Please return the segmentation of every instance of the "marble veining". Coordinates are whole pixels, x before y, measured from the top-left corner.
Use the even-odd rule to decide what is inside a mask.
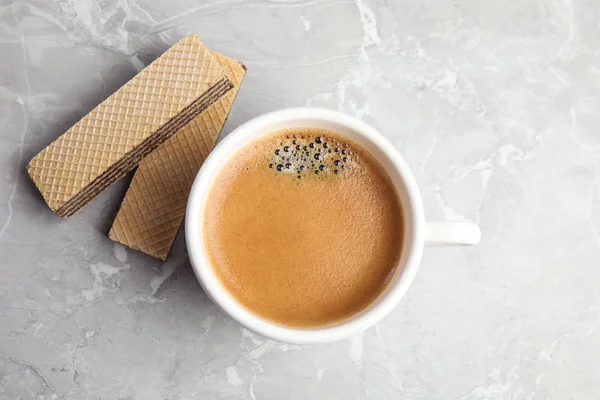
[[[598,399],[600,395],[600,131],[600,2],[577,0],[510,0],[503,2],[420,0],[183,0],[0,0],[0,251],[0,399],[452,399],[475,400],[526,399]],[[182,234],[165,264],[110,241],[106,236],[129,178],[117,183],[72,219],[61,219],[50,212],[24,172],[27,161],[182,36],[195,31],[211,48],[244,61],[250,69],[223,134],[256,115],[283,107],[305,105],[335,109],[357,117],[376,127],[398,148],[413,169],[422,192],[428,219],[476,220],[483,230],[482,244],[473,248],[428,248],[413,287],[392,314],[367,332],[337,343],[314,346],[292,346],[268,340],[243,329],[209,301],[192,274]]]

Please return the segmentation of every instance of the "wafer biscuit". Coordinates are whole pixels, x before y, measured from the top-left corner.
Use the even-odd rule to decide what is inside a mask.
[[[71,216],[139,163],[143,158],[170,138],[182,127],[205,110],[233,87],[220,64],[196,35],[190,35],[177,43],[78,122],[60,137],[32,159],[26,169],[51,209],[60,216]]]
[[[163,260],[167,258],[176,235],[184,218],[187,200],[194,178],[203,162],[212,149],[225,122],[245,73],[245,65],[218,53],[213,52],[234,84],[234,88],[213,105],[183,128],[175,135],[143,160],[136,171],[109,234],[110,239]]]

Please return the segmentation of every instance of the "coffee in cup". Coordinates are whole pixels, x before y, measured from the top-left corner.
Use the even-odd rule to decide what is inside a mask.
[[[205,250],[210,264],[221,286],[241,305],[256,316],[276,324],[296,328],[324,327],[343,321],[368,308],[386,288],[398,265],[402,249],[404,230],[402,207],[395,187],[386,171],[366,149],[337,132],[319,128],[288,128],[265,135],[239,149],[222,169],[209,190],[204,212],[203,233]]]

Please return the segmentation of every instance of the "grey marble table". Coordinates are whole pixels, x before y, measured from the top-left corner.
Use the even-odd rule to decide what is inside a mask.
[[[599,399],[600,393],[600,5],[598,1],[355,0],[218,0],[209,2],[158,0],[0,0],[0,361],[0,399],[560,399]],[[72,219],[61,219],[50,213],[23,169],[30,158],[182,36],[195,31],[212,48],[244,61],[250,69],[224,133],[256,115],[283,107],[305,105],[333,108],[358,117],[379,129],[394,143],[413,168],[424,197],[427,217],[473,220],[481,225],[484,240],[477,248],[426,248],[421,270],[404,301],[379,325],[348,340],[321,346],[291,346],[267,340],[244,330],[209,301],[193,276],[181,236],[170,259],[165,264],[111,242],[106,235],[128,182],[124,178]]]

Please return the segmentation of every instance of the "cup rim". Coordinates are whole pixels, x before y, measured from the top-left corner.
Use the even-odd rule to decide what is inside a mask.
[[[325,343],[345,338],[370,327],[387,315],[399,302],[407,291],[417,272],[422,254],[424,243],[424,213],[419,189],[408,165],[391,143],[374,128],[359,120],[336,111],[316,108],[286,108],[261,115],[246,122],[235,129],[218,144],[205,160],[193,183],[188,200],[185,221],[185,236],[190,262],[197,278],[207,295],[231,317],[249,330],[278,341],[297,344]],[[206,255],[202,234],[202,219],[205,203],[197,204],[201,199],[202,195],[211,189],[214,181],[223,167],[216,169],[215,165],[224,158],[229,159],[241,149],[233,147],[238,137],[275,123],[302,119],[323,121],[347,127],[373,144],[388,157],[405,186],[410,207],[403,207],[405,223],[412,223],[411,240],[406,240],[402,252],[407,255],[402,266],[403,274],[393,286],[388,288],[384,296],[364,311],[346,321],[330,326],[310,328],[298,328],[286,327],[260,318],[244,308],[222,287],[215,275]]]

